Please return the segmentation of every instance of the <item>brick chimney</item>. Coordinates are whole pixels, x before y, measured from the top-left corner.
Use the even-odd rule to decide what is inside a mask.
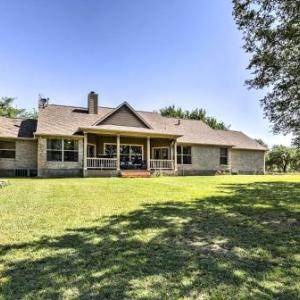
[[[88,113],[91,114],[98,114],[98,94],[93,91],[91,91],[88,95]]]

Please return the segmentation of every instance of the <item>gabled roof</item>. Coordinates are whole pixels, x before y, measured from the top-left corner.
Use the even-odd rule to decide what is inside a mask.
[[[134,109],[129,103],[125,101],[126,102],[121,103],[119,106],[114,109],[113,109],[104,116],[101,118],[94,124],[92,125],[99,125],[116,113],[125,106],[126,107],[127,107],[132,114],[142,123],[148,128],[151,129],[152,127],[138,112],[134,110]]]
[[[33,138],[33,135],[36,129],[36,127],[37,121],[35,120],[30,119],[10,118],[0,116],[0,137],[13,138]]]
[[[143,128],[111,125],[107,124],[101,126],[101,122],[110,116],[125,104],[127,108],[129,103],[123,103],[116,108],[99,107],[98,114],[89,114],[86,108],[50,104],[45,108],[39,110],[36,135],[59,135],[63,136],[80,135],[83,131],[104,132],[110,132],[113,134],[117,132],[126,134],[130,132],[134,134],[139,133],[143,136],[147,134],[151,135],[171,136],[178,137],[177,140],[180,143],[205,145],[228,146],[238,149],[267,150],[255,141],[241,132],[231,131],[214,130],[201,121],[193,120],[181,119],[180,122],[175,118],[164,117],[157,113],[153,112],[135,111],[130,107],[144,124],[148,124],[147,128]]]

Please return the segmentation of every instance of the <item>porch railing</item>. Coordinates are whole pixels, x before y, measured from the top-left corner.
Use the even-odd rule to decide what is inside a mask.
[[[161,170],[166,169],[164,170],[170,169],[174,169],[174,161],[172,160],[157,160],[151,159],[150,162],[150,168],[156,170]]]
[[[87,168],[94,169],[116,169],[117,167],[117,159],[115,158],[87,158]]]

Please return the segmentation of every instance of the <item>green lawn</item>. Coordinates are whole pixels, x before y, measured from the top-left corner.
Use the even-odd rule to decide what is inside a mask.
[[[140,299],[300,299],[300,176],[218,176],[214,177],[166,177],[146,179],[20,179],[10,180],[12,184],[0,190],[0,299]]]

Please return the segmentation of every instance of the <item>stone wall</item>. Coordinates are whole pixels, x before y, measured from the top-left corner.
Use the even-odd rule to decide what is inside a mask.
[[[83,162],[83,139],[78,139],[78,162],[71,162],[51,161],[47,161],[47,138],[38,138],[38,176],[43,177],[73,177],[82,176]]]
[[[234,173],[247,174],[264,174],[265,170],[264,166],[265,162],[265,153],[264,151],[242,150],[234,150],[233,148],[232,153],[232,172]]]
[[[212,146],[193,145],[191,149],[192,153],[192,164],[178,164],[178,175],[211,175],[215,174],[219,171],[225,171],[230,169],[231,161],[231,152],[228,148],[228,166],[220,165],[220,147]]]
[[[0,176],[15,176],[15,170],[18,169],[30,170],[33,175],[37,167],[37,140],[26,140],[16,139],[16,157],[13,159],[4,158],[0,159]]]

